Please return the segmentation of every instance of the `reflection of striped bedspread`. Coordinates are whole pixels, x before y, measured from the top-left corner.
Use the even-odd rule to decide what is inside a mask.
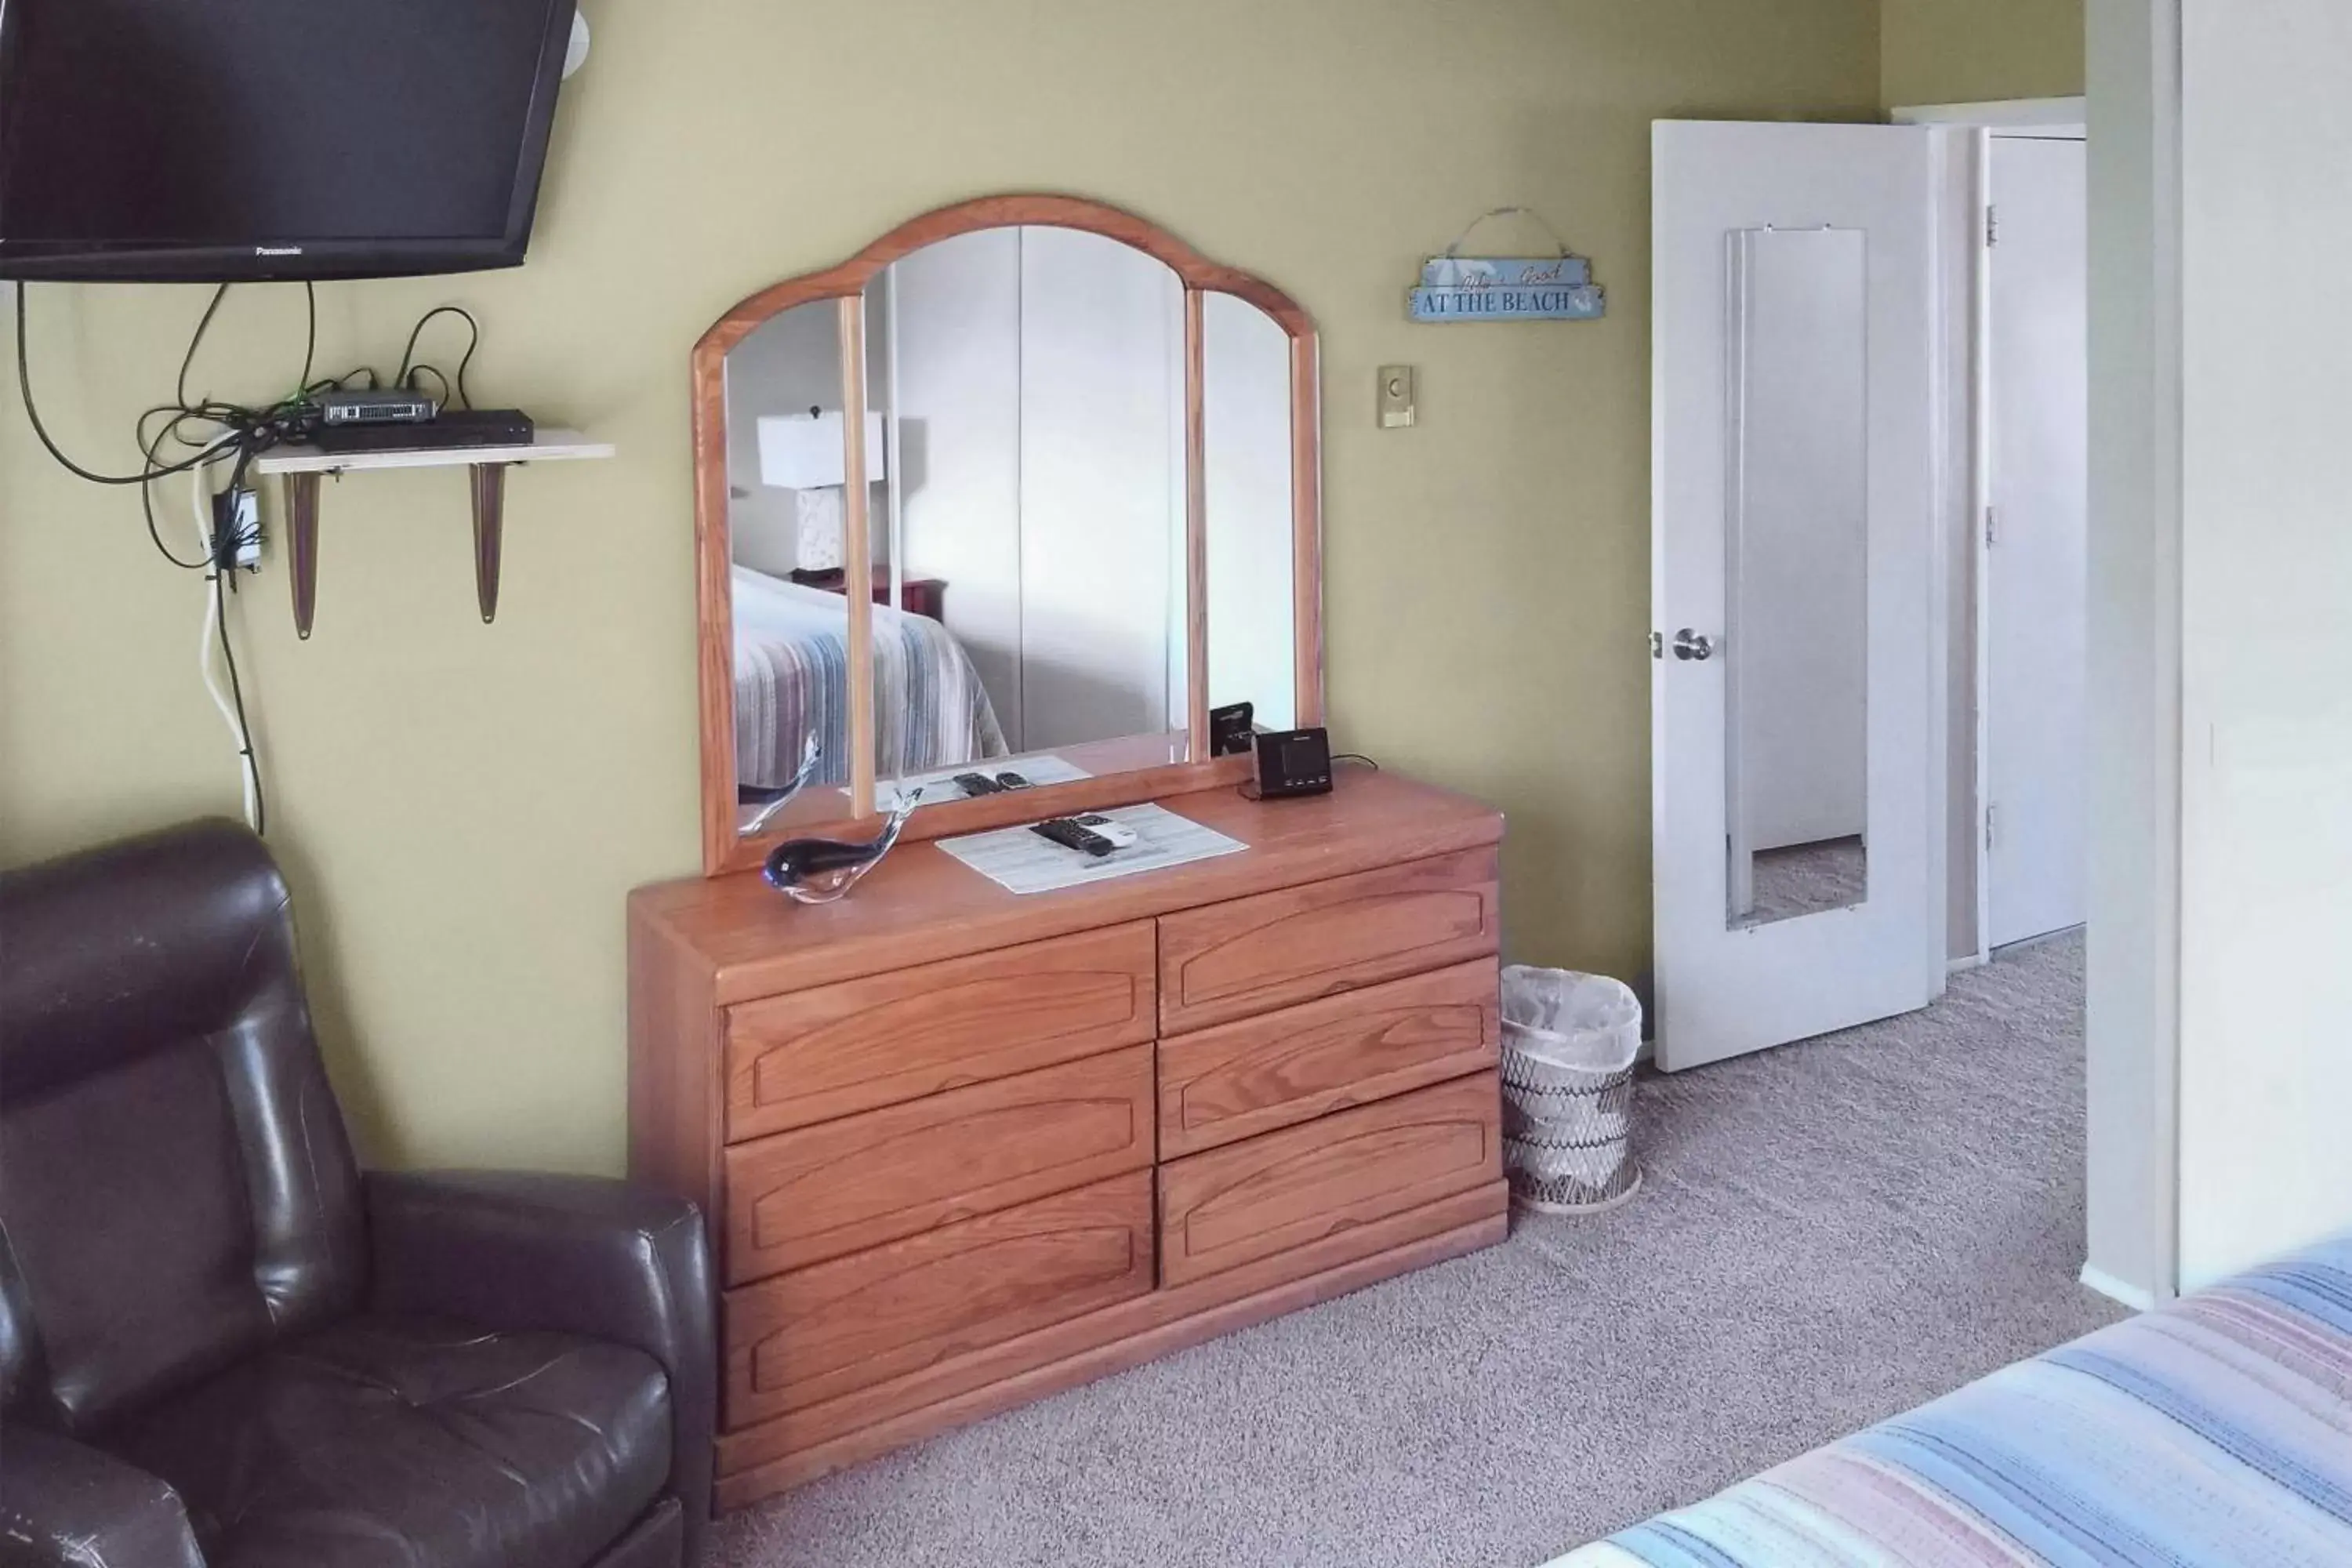
[[[2352,1237],[2001,1371],[1944,1399],[1793,1461],[1694,1508],[1661,1517],[1562,1560],[1555,1568],[1822,1568],[1832,1565],[2160,1564],[2187,1568],[2340,1568],[2352,1563]]]
[[[820,737],[819,761],[811,783],[839,784],[848,779],[846,599],[737,566],[733,572],[738,784],[758,789],[778,789],[790,781],[812,730]],[[877,765],[882,777],[923,772],[1006,752],[1005,742],[987,693],[963,648],[940,622],[876,605],[872,628],[877,711]]]

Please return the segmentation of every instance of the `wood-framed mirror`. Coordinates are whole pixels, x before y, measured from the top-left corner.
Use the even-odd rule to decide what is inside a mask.
[[[869,834],[895,802],[919,797],[904,837],[923,839],[1231,785],[1252,776],[1251,755],[1211,756],[1210,712],[1246,700],[1261,731],[1323,723],[1318,359],[1314,324],[1294,300],[1261,279],[1213,262],[1144,218],[1081,197],[992,196],[940,209],[896,228],[838,266],[763,289],[724,314],[694,348],[693,373],[704,866],[712,876],[757,868],[782,838]]]

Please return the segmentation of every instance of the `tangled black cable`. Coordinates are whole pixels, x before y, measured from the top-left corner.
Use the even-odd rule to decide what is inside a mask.
[[[266,800],[226,618],[227,595],[235,591],[236,568],[244,553],[262,543],[258,525],[241,522],[242,500],[232,499],[225,513],[217,498],[202,556],[190,561],[167,546],[157,518],[152,488],[156,480],[197,470],[234,454],[228,498],[243,498],[253,461],[277,447],[314,437],[322,420],[319,397],[364,376],[371,390],[385,384],[373,366],[360,366],[337,377],[314,379],[319,322],[315,284],[305,280],[306,342],[301,374],[289,395],[258,409],[206,395],[192,400],[188,389],[196,357],[232,284],[216,286],[192,335],[175,379],[173,401],[142,410],[133,428],[142,462],[138,473],[120,475],[95,470],[70,458],[51,436],[37,409],[29,366],[26,283],[19,281],[15,293],[16,376],[26,416],[42,447],[66,470],[87,482],[113,487],[138,486],[146,529],[156,551],[175,568],[206,573],[242,759],[253,797],[256,831],[266,831]],[[414,390],[416,376],[429,371],[441,384],[441,400],[446,402],[453,380],[433,364],[415,363],[415,348],[426,325],[439,315],[451,314],[465,321],[471,334],[454,379],[454,390],[466,407],[472,407],[465,376],[482,336],[478,320],[459,306],[444,305],[426,311],[412,331],[393,384]],[[174,439],[189,452],[168,462],[162,458],[164,444]]]
[[[20,394],[36,437],[55,461],[79,479],[103,486],[139,486],[146,526],[156,549],[170,563],[185,570],[204,570],[207,562],[183,560],[163,542],[154,512],[152,486],[157,480],[206,466],[232,449],[238,454],[240,473],[252,458],[281,443],[303,437],[315,428],[314,384],[309,383],[316,343],[317,318],[315,287],[305,283],[309,323],[302,385],[298,392],[261,410],[211,399],[191,402],[186,385],[198,351],[231,285],[220,284],[211,298],[184,353],[175,383],[175,402],[151,407],[140,415],[134,432],[143,460],[139,473],[123,475],[99,472],[73,459],[60,448],[40,416],[30,377],[27,320],[28,285],[19,283],[16,295],[16,345]],[[158,457],[164,440],[174,437],[193,452],[168,463]],[[200,440],[187,434],[190,425],[215,426],[215,433]],[[168,415],[165,422],[150,435],[151,423]]]
[[[314,379],[319,318],[315,285],[305,281],[306,342],[302,372],[294,392],[267,406],[256,408],[207,396],[192,399],[187,389],[195,360],[231,285],[217,285],[194,331],[175,379],[173,401],[142,412],[134,434],[143,459],[139,473],[119,475],[97,471],[69,457],[53,437],[38,413],[29,370],[26,284],[18,284],[15,298],[16,368],[20,392],[35,435],[52,458],[76,477],[98,485],[139,487],[150,537],[164,558],[182,569],[203,570],[207,563],[183,559],[163,543],[154,515],[151,489],[155,480],[191,471],[233,451],[238,459],[236,482],[240,484],[252,461],[277,446],[309,439],[320,426],[319,397],[363,378],[371,390],[386,384],[373,366],[362,365],[333,378]],[[425,326],[438,315],[454,315],[467,322],[471,335],[453,382],[463,405],[471,406],[466,374],[480,342],[480,323],[464,308],[444,304],[424,313],[412,331],[393,384],[414,389],[416,375],[428,372],[441,381],[445,401],[453,381],[433,364],[413,363],[415,347]],[[159,456],[166,439],[175,439],[191,452],[168,462]],[[197,437],[188,432],[208,426],[212,433]]]
[[[81,465],[64,453],[50,436],[37,411],[30,378],[26,337],[26,296],[30,286],[20,281],[16,291],[16,343],[19,387],[31,426],[42,446],[56,461],[78,478],[92,483],[110,486],[147,485],[155,479],[187,471],[210,459],[206,452],[167,466],[150,461],[139,475],[118,476],[96,472]]]
[[[410,392],[415,390],[415,374],[429,370],[441,384],[440,401],[446,404],[452,387],[452,379],[435,365],[415,362],[416,345],[426,325],[440,315],[451,315],[465,321],[470,331],[468,343],[459,362],[453,385],[462,406],[470,409],[472,405],[465,377],[482,336],[478,321],[467,310],[455,305],[442,305],[430,310],[418,321],[411,332],[393,384]]]

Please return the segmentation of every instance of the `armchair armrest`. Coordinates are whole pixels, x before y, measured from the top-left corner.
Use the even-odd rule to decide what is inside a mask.
[[[694,1205],[648,1187],[614,1181],[529,1173],[368,1173],[364,1179],[373,1251],[373,1305],[385,1314],[453,1317],[494,1328],[568,1332],[632,1346],[655,1357],[667,1372],[674,1416],[673,1487],[684,1506],[691,1562],[711,1512],[717,1382],[710,1261],[701,1217]]]
[[[181,1497],[163,1480],[68,1438],[34,1429],[0,1424],[0,1564],[9,1568],[110,1568],[118,1564],[138,1564],[142,1568],[205,1568]]]

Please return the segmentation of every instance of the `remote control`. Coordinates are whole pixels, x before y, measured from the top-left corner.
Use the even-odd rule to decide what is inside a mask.
[[[1004,792],[1005,786],[995,780],[974,771],[955,775],[953,780],[962,790],[966,798],[975,798]]]
[[[1077,825],[1109,841],[1115,849],[1129,847],[1139,841],[1139,836],[1132,829],[1118,824],[1108,816],[1090,813],[1072,818]]]
[[[1067,818],[1057,818],[1034,825],[1031,830],[1054,842],[1097,858],[1109,855],[1116,847],[1112,841]]]

